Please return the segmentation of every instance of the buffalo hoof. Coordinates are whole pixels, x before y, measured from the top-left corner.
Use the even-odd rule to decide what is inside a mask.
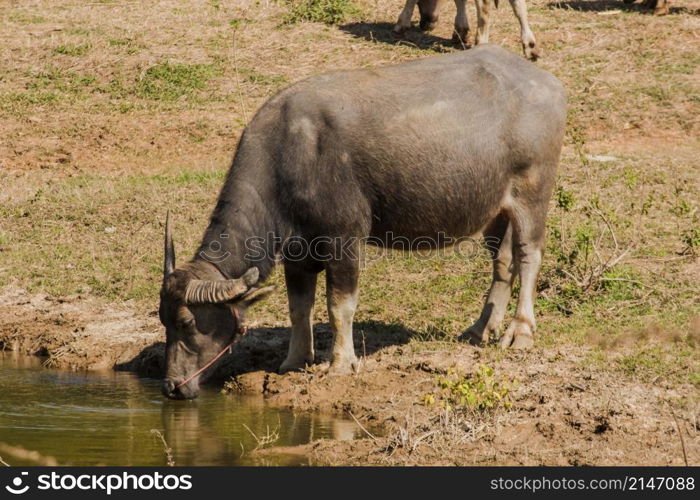
[[[517,349],[528,349],[534,346],[534,333],[533,329],[526,321],[514,319],[500,341],[499,346],[504,349],[510,348]]]
[[[359,367],[357,358],[355,356],[351,359],[334,360],[330,365],[327,372],[327,375],[332,376],[343,376],[350,375],[358,373],[358,369]]]
[[[307,367],[313,365],[313,358],[306,358],[299,360],[294,360],[286,359],[278,369],[278,373],[281,375],[290,372],[297,372],[306,370]]]

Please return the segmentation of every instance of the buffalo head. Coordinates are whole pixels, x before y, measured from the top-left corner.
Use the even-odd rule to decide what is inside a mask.
[[[162,390],[164,395],[173,399],[192,399],[198,396],[200,383],[212,372],[208,368],[198,375],[192,376],[210,362],[240,334],[243,315],[248,307],[271,292],[274,287],[256,288],[260,272],[253,266],[239,277],[232,279],[222,279],[221,274],[210,264],[204,261],[188,263],[176,269],[174,247],[168,213],[165,232],[165,252],[162,289],[160,295],[159,317],[166,330],[166,367]]]

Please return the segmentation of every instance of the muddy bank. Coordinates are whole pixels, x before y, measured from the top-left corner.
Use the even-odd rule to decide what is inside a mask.
[[[630,353],[628,345],[606,346],[612,353],[606,362],[596,362],[599,350],[594,346],[565,345],[522,352],[478,348],[454,342],[420,342],[411,339],[410,331],[364,323],[357,325],[356,350],[362,355],[360,373],[352,377],[325,376],[332,334],[325,323],[315,328],[319,363],[305,373],[275,374],[287,348],[289,331],[286,327],[252,325],[251,332],[217,370],[218,385],[225,378],[227,391],[264,395],[269,402],[301,411],[333,412],[354,418],[364,437],[350,442],[322,440],[297,448],[274,448],[274,443],[256,452],[263,456],[276,453],[308,455],[315,464],[423,464],[622,465],[675,465],[700,463],[700,395],[697,387],[669,373],[651,378],[626,374],[615,368],[619,359]],[[110,367],[158,376],[163,363],[162,330],[155,315],[140,314],[126,306],[115,308],[79,297],[59,300],[7,288],[0,298],[0,344],[3,348],[45,356],[47,365],[81,370]],[[516,381],[509,396],[513,406],[484,412],[447,410],[424,404],[426,394],[439,391],[435,377],[451,370],[469,375],[483,365],[491,366],[499,376]],[[649,343],[682,342],[685,337],[656,335]]]
[[[256,372],[238,376],[228,387],[234,390],[263,392],[271,401],[298,409],[341,412],[352,415],[365,429],[380,428],[382,433],[365,432],[365,439],[348,443],[321,441],[305,448],[317,462],[331,464],[413,464],[614,465],[631,464],[683,465],[683,445],[689,464],[700,464],[700,428],[698,424],[698,391],[694,386],[669,384],[661,380],[648,384],[626,379],[618,374],[588,368],[585,361],[590,352],[587,348],[536,349],[527,353],[502,353],[466,346],[451,344],[443,349],[417,351],[411,348],[392,346],[364,360],[361,373],[351,378],[328,377],[317,373],[297,373],[280,376],[273,373]],[[435,391],[435,375],[457,368],[467,373],[483,362],[493,366],[497,373],[515,375],[519,382],[513,394],[513,407],[486,413],[448,411],[423,405],[424,394]]]
[[[0,348],[43,357],[47,366],[77,370],[84,369],[103,369],[130,362],[147,348],[157,343],[162,335],[157,317],[139,314],[127,304],[105,304],[80,296],[55,298],[42,294],[31,294],[16,287],[6,287],[0,294]],[[153,356],[153,367],[157,368],[157,356]],[[154,354],[159,350],[156,344]]]

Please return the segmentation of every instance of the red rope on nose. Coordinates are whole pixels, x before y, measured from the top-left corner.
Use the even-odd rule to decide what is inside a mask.
[[[233,346],[241,336],[247,334],[247,328],[242,325],[240,314],[237,307],[231,306],[238,325],[238,330],[234,334],[230,343],[226,345],[222,351],[221,351],[202,367],[189,377],[174,387],[174,391],[184,386],[210,367],[226,353],[230,353]],[[238,332],[239,336],[236,335]]]

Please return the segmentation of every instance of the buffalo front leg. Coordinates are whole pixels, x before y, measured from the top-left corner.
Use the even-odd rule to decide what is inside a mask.
[[[488,43],[489,39],[489,28],[490,20],[489,18],[492,0],[476,0],[477,24],[477,30],[475,43],[478,44]]]
[[[489,292],[480,316],[476,322],[466,331],[465,340],[478,345],[488,343],[489,339],[497,336],[504,318],[510,300],[515,273],[514,275],[512,252],[512,226],[505,214],[500,214],[484,231],[485,244],[491,254],[493,266],[493,276]]]
[[[403,34],[411,25],[411,21],[417,0],[406,0],[404,8],[402,11],[394,28],[394,32],[399,35]]]
[[[287,357],[279,369],[280,373],[296,370],[300,370],[313,363],[314,359],[314,348],[312,319],[317,277],[317,273],[305,271],[287,262],[285,266],[285,278],[287,290],[290,317],[292,325],[292,330]]]
[[[533,34],[529,26],[527,8],[524,0],[510,0],[513,11],[519,22],[521,29],[521,42],[525,56],[529,59],[536,60],[541,56]]]
[[[341,375],[358,372],[358,361],[354,351],[353,336],[353,320],[358,300],[358,288],[359,266],[358,260],[346,257],[340,260],[329,261],[326,266],[327,294],[327,301],[330,325],[333,335],[333,342],[331,362],[328,374]]]
[[[545,198],[538,201],[532,200],[522,202],[514,201],[510,209],[510,217],[513,228],[513,255],[520,280],[520,290],[514,318],[500,341],[500,347],[528,348],[533,346],[536,327],[534,311],[534,303],[536,292],[536,282],[543,255],[547,204]]]
[[[455,0],[456,12],[453,37],[452,38],[454,43],[458,43],[465,49],[470,47],[469,40],[469,26],[467,14],[467,0]]]

